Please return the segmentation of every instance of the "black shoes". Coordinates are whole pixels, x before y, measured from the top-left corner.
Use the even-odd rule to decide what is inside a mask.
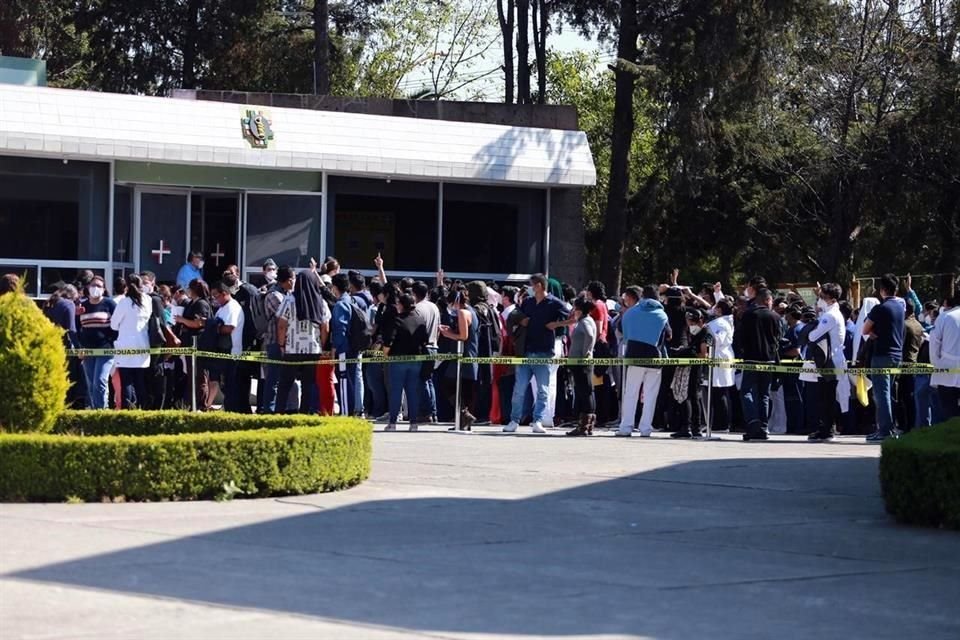
[[[750,432],[744,433],[742,437],[743,441],[764,441],[769,440],[769,436],[766,432],[762,431],[755,432]]]

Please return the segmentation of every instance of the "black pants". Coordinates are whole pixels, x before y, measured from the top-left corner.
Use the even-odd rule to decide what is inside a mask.
[[[822,437],[831,437],[836,434],[834,424],[837,411],[837,402],[836,395],[838,383],[837,378],[822,378],[816,383],[819,391],[818,404],[818,423],[817,432]]]
[[[475,380],[461,379],[460,410],[470,411],[474,400]],[[457,412],[456,404],[456,380],[453,378],[444,378],[442,381],[442,389],[450,404]]]
[[[512,395],[514,386],[515,376],[511,370],[511,375],[501,375],[497,382],[500,404],[500,408],[501,424],[509,424],[512,411]]]
[[[574,382],[575,408],[576,413],[581,414],[596,414],[596,406],[593,385],[593,365],[586,365],[584,366],[574,366],[570,368]]]
[[[898,401],[897,406],[897,421],[901,430],[906,432],[911,430],[915,426],[916,412],[916,406],[914,396],[914,376],[905,375],[898,377],[897,396]]]
[[[712,387],[711,394],[712,429],[718,431],[728,431],[732,428],[733,418],[732,405],[734,392],[736,391],[736,386],[731,387]]]
[[[682,434],[689,433],[693,435],[700,435],[705,411],[700,392],[701,387],[696,372],[692,372],[689,378],[689,384],[685,401],[676,403],[678,423],[677,432]],[[672,398],[672,389],[670,393]]]
[[[144,408],[142,404],[146,401],[147,395],[145,379],[146,368],[128,368],[124,367],[119,369],[122,391],[122,405],[123,409],[127,409]]]
[[[957,405],[960,403],[960,387],[941,386],[937,387],[937,396],[940,406],[943,420],[948,420],[953,417],[960,415],[960,406]]]

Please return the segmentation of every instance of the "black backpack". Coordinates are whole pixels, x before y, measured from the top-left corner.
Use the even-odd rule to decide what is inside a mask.
[[[351,352],[357,353],[361,353],[367,350],[371,347],[373,340],[373,328],[369,322],[368,315],[355,301],[351,301],[351,312],[349,328],[348,341]]]
[[[501,348],[501,331],[499,314],[486,303],[480,302],[473,306],[478,317],[479,329],[478,335],[479,355],[483,357],[491,356],[499,353]]]

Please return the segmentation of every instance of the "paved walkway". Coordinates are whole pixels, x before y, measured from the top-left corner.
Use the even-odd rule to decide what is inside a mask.
[[[223,503],[1,505],[0,510],[0,638],[196,639],[309,638],[649,637],[654,638],[960,638],[960,534],[898,527],[886,519],[877,489],[877,447],[853,441],[816,445],[785,439],[767,443],[677,442],[661,437],[638,439],[503,436],[490,430],[461,435],[436,432],[376,434],[373,479],[356,489],[333,494]]]

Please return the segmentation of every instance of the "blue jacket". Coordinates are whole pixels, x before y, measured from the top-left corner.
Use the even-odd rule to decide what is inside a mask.
[[[350,356],[349,341],[349,333],[351,320],[353,300],[348,293],[344,293],[333,307],[332,311],[331,330],[331,339],[332,345],[338,355],[341,353],[346,353]]]
[[[625,311],[621,316],[621,331],[627,344],[628,357],[658,357],[660,353],[659,347],[662,341],[664,331],[668,324],[668,319],[661,302],[651,299],[642,299],[638,304]]]

